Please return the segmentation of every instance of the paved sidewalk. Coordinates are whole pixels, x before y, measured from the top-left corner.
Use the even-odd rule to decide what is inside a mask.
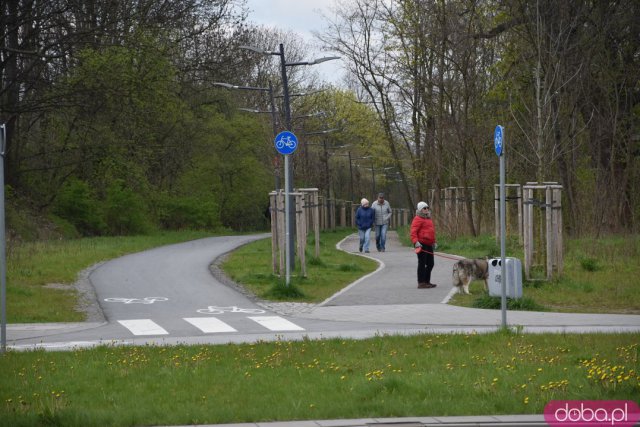
[[[343,419],[331,420],[312,420],[277,422],[266,422],[231,424],[216,424],[200,425],[200,427],[368,427],[372,426],[379,427],[443,427],[502,426],[528,427],[541,426],[549,426],[544,421],[544,415],[505,415],[501,416],[468,416],[446,417],[420,417],[386,418]]]
[[[378,270],[360,279],[319,305],[296,314],[297,317],[330,320],[422,325],[429,330],[441,332],[496,330],[502,326],[502,310],[494,310],[467,308],[444,304],[453,293],[451,273],[453,265],[459,257],[436,252],[435,265],[432,275],[432,283],[438,284],[434,289],[417,289],[417,258],[412,249],[400,244],[397,233],[390,231],[388,237],[386,252],[373,252],[361,255],[377,260],[380,264]],[[519,311],[507,311],[507,326],[515,327],[524,332],[640,332],[640,315],[565,313]],[[358,235],[351,235],[340,243],[339,248],[358,255]]]

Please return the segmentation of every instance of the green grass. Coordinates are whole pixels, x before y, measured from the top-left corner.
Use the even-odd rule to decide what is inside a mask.
[[[271,263],[271,239],[265,239],[248,244],[231,253],[222,266],[224,273],[237,283],[241,284],[257,296],[264,299],[309,302],[321,302],[354,281],[378,267],[376,262],[360,256],[345,253],[336,249],[336,244],[347,236],[353,233],[352,229],[339,230],[322,232],[320,236],[320,256],[316,258],[313,253],[316,244],[312,235],[309,241],[306,254],[307,264],[307,274],[304,278],[300,274],[299,258],[297,268],[292,272],[290,285],[299,293],[292,295],[282,291],[284,278],[273,274]]]
[[[536,310],[546,310],[564,312],[640,314],[640,250],[640,235],[627,235],[600,238],[565,239],[564,267],[562,276],[552,281],[526,281],[523,271],[523,297],[527,300],[512,304],[513,309]],[[500,257],[500,250],[493,236],[484,235],[477,237],[461,237],[451,241],[445,236],[439,237],[438,251],[464,256],[468,258],[485,257]],[[469,288],[473,295],[455,295],[449,303],[455,305],[470,307],[487,307],[491,305],[485,293],[483,281],[474,281]],[[506,255],[518,258],[524,263],[523,251],[516,239],[507,239]],[[406,230],[399,230],[399,235],[406,239],[405,244],[409,245]],[[499,297],[494,297],[497,302],[499,308]]]
[[[288,420],[385,417],[521,414],[541,413],[549,400],[639,400],[640,396],[638,334],[528,335],[500,332],[484,335],[424,335],[409,337],[388,336],[358,341],[337,340],[286,342],[212,346],[142,347],[108,347],[70,352],[10,352],[0,357],[3,379],[0,383],[0,426],[84,426],[180,425],[200,423],[231,423]]]
[[[166,232],[147,236],[103,237],[68,240],[55,240],[43,242],[30,242],[8,245],[7,256],[7,322],[13,323],[84,321],[84,314],[76,310],[76,292],[71,289],[48,288],[48,284],[72,284],[77,278],[79,272],[99,262],[147,249],[159,246],[201,238],[210,237],[212,233],[197,231],[184,231],[180,232]]]

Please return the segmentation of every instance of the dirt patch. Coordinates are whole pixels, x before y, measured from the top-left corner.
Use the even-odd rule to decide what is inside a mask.
[[[103,261],[90,267],[80,272],[76,281],[73,285],[67,285],[78,293],[78,297],[76,309],[77,310],[85,314],[85,321],[90,322],[105,322],[106,320],[98,301],[96,293],[89,279],[90,274],[97,268],[103,264]]]

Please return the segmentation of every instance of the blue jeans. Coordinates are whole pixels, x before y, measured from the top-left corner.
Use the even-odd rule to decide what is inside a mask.
[[[386,240],[386,236],[387,232],[388,224],[385,224],[381,225],[375,225],[376,233],[376,244],[377,248],[380,252],[385,250]]]
[[[369,252],[370,240],[370,236],[371,228],[369,228],[365,230],[360,229],[358,230],[360,245],[360,250],[364,249],[365,252]]]

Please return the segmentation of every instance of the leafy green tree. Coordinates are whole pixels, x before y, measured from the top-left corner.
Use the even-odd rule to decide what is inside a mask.
[[[73,224],[78,231],[83,235],[100,235],[105,231],[106,225],[103,219],[101,209],[100,203],[87,183],[74,178],[72,178],[65,183],[57,195],[53,209],[53,213]]]

